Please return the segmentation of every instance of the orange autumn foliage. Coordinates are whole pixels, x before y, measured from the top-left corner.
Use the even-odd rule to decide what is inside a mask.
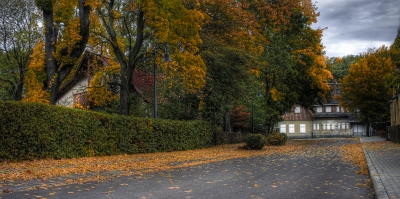
[[[31,56],[31,61],[28,67],[28,70],[26,74],[25,79],[26,92],[22,101],[29,102],[39,102],[47,104],[49,103],[49,95],[48,91],[43,90],[43,82],[46,77],[44,69],[45,68],[44,43],[42,40],[37,43],[33,49],[33,52]]]

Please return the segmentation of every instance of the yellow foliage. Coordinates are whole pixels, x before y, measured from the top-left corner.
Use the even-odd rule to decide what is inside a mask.
[[[73,108],[75,108],[83,110],[89,110],[90,106],[85,106],[81,105],[78,101],[78,103],[75,103],[73,106]]]
[[[25,80],[26,92],[24,96],[23,101],[28,102],[39,102],[47,104],[50,102],[49,97],[49,93],[43,89],[43,82],[46,77],[45,70],[44,72],[45,64],[45,60],[44,43],[41,39],[35,46],[32,53],[30,65],[28,66],[28,70],[25,76]]]
[[[178,54],[172,57],[173,62],[169,63],[163,63],[160,65],[163,69],[166,74],[166,79],[176,79],[177,82],[174,84],[183,84],[185,88],[184,88],[187,93],[193,93],[204,86],[206,82],[205,80],[206,72],[206,67],[200,55],[196,55],[186,51]]]
[[[108,59],[109,65],[101,65],[95,64],[99,62],[95,59],[91,61],[91,70],[94,71],[94,75],[89,85],[88,92],[88,97],[90,102],[95,106],[103,106],[119,98],[115,92],[114,94],[109,88],[107,84],[114,80],[111,79],[112,75],[118,74],[120,70],[120,65],[116,62],[111,59]]]
[[[373,52],[367,53],[364,58],[362,58],[357,62],[352,64],[350,68],[347,76],[343,78],[341,87],[342,95],[339,97],[341,106],[352,112],[358,109],[370,107],[367,103],[370,100],[374,100],[375,105],[379,105],[378,99],[389,99],[391,95],[391,89],[387,86],[386,88],[383,81],[385,76],[393,71],[396,67],[387,53],[387,49],[383,47]],[[387,102],[382,100],[381,104]]]
[[[317,17],[319,16],[319,12],[317,13],[316,11],[317,9],[315,5],[311,0],[301,0],[302,10],[304,14],[304,15],[308,17],[307,25],[311,25],[311,23],[316,23],[317,21]]]
[[[279,91],[274,87],[275,88],[273,88],[269,91],[271,95],[272,100],[277,101],[282,100],[284,99]]]

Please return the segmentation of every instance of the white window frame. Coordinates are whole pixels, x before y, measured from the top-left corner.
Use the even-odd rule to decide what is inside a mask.
[[[301,107],[297,106],[295,106],[294,109],[294,113],[299,114],[301,113]]]
[[[313,124],[313,130],[319,130],[319,125],[320,127],[319,123],[315,123],[317,124]]]
[[[318,113],[322,113],[322,107],[321,106],[317,106],[316,109],[317,114]]]
[[[337,113],[341,112],[341,110],[340,106],[336,106],[336,112],[339,112]]]
[[[328,113],[332,112],[332,110],[331,106],[325,106],[325,112]]]
[[[325,123],[323,123],[323,130],[326,130],[327,128],[327,124]]]
[[[346,123],[346,129],[351,129],[349,127],[349,123]]]
[[[300,133],[306,133],[306,124],[300,124]]]
[[[341,129],[345,130],[346,128],[346,124],[345,123],[341,123]]]
[[[291,133],[295,133],[295,125],[293,124],[289,124],[289,131],[287,132]]]
[[[327,130],[331,130],[331,124],[329,124],[331,123],[327,124]]]
[[[286,124],[280,124],[280,133],[286,133]]]

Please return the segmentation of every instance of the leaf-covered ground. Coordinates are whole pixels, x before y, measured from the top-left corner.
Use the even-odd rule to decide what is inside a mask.
[[[243,150],[239,148],[244,144],[222,145],[204,149],[184,151],[142,154],[109,156],[55,160],[51,159],[19,162],[15,163],[11,162],[3,162],[0,166],[0,187],[11,187],[20,191],[34,188],[55,186],[67,184],[83,183],[91,181],[103,181],[121,176],[140,176],[146,173],[164,171],[232,159],[253,157],[258,156],[271,156],[284,155],[293,158],[305,158],[318,156],[328,158],[332,155],[339,154],[340,160],[351,164],[358,168],[356,173],[361,174],[368,175],[368,170],[361,145],[356,137],[349,139],[303,140],[289,140],[285,146],[266,146],[261,150]],[[340,140],[348,140],[341,144]]]

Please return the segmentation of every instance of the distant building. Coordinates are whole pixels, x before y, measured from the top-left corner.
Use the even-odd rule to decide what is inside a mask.
[[[306,109],[298,105],[295,105],[290,112],[283,115],[283,121],[279,123],[276,127],[279,132],[287,134],[289,138],[316,138],[339,137],[353,137],[366,136],[366,126],[360,123],[354,115],[348,112],[346,112],[344,108],[339,106],[339,101],[333,98],[336,95],[341,95],[340,88],[338,83],[329,83],[332,90],[332,99],[328,102],[324,103],[321,105],[314,105],[313,110]]]

